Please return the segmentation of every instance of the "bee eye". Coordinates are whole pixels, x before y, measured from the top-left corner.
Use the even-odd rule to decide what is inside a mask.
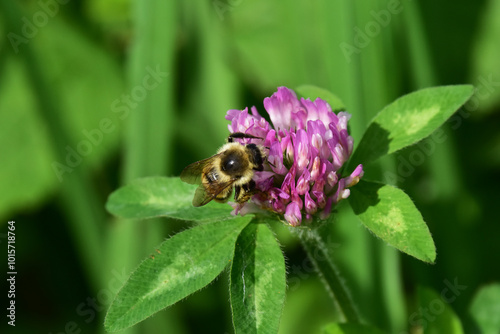
[[[223,162],[222,167],[223,170],[228,172],[232,172],[237,170],[240,169],[240,164],[237,160],[233,159],[227,159],[227,160]]]

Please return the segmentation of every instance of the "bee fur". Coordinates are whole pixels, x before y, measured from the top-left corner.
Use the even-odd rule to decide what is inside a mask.
[[[254,180],[253,182],[254,171],[262,171],[265,158],[264,147],[253,143],[243,144],[234,141],[234,139],[248,138],[253,139],[263,139],[255,136],[242,133],[233,133],[228,137],[227,142],[219,149],[215,155],[207,159],[196,162],[186,167],[181,174],[181,180],[188,183],[195,184],[200,184],[193,199],[193,206],[201,206],[206,204],[212,200],[219,202],[227,202],[234,190],[234,199],[236,203],[243,203],[247,201],[252,197],[256,190],[256,185]]]

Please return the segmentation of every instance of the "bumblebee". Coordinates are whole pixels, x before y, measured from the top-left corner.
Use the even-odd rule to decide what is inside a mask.
[[[222,146],[214,156],[188,165],[181,173],[180,177],[182,181],[191,184],[199,184],[192,202],[193,206],[197,207],[205,205],[212,200],[223,203],[227,202],[232,193],[234,187],[234,200],[238,203],[243,203],[249,200],[256,191],[256,185],[253,179],[254,171],[262,171],[265,157],[265,153],[263,147],[252,143],[244,145],[238,142],[234,142],[234,138],[241,138],[262,139],[262,138],[239,132],[233,133],[228,137],[226,144]]]

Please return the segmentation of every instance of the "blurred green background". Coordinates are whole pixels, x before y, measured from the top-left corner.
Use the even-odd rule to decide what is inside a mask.
[[[357,143],[371,118],[384,106],[403,94],[428,86],[469,83],[478,87],[475,97],[443,127],[444,132],[378,163],[366,175],[401,186],[419,206],[437,245],[437,264],[427,265],[387,247],[360,225],[347,206],[340,206],[327,242],[365,320],[391,333],[406,333],[419,317],[416,296],[419,285],[441,293],[450,281],[465,286],[450,305],[461,320],[466,333],[479,332],[469,310],[478,288],[499,280],[500,218],[494,210],[500,198],[500,1],[322,0],[285,2],[265,0],[146,1],[116,0],[0,0],[0,198],[1,250],[6,253],[7,221],[16,221],[16,328],[6,326],[5,317],[1,327],[12,333],[103,333],[102,323],[111,298],[133,268],[165,238],[188,227],[185,223],[162,219],[136,222],[113,219],[103,207],[111,191],[135,178],[154,175],[177,176],[185,165],[213,154],[228,135],[225,111],[255,105],[263,113],[262,99],[283,85],[292,88],[305,83],[321,86],[337,94],[348,107],[352,135]],[[289,286],[280,333],[316,333],[324,325],[339,317],[298,243],[284,227],[275,226],[288,261]],[[232,333],[226,272],[207,288],[123,333]],[[9,289],[3,280],[1,295]]]

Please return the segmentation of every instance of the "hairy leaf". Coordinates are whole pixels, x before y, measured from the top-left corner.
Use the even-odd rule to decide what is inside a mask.
[[[131,326],[147,318],[153,314],[175,303],[205,286],[215,279],[230,262],[234,254],[235,241],[243,228],[248,224],[250,218],[240,217],[235,219],[203,224],[177,234],[164,242],[147,258],[143,261],[121,288],[109,309],[105,321],[105,329],[112,332],[121,330]]]
[[[250,224],[243,230],[238,239],[234,259],[231,270],[231,304],[235,333],[277,333],[284,301],[286,286],[286,275],[284,258],[276,239],[266,224]]]
[[[457,85],[428,88],[417,91],[401,97],[386,107],[375,116],[362,138],[351,160],[351,165],[355,166],[360,163],[366,164],[379,158],[386,154],[390,154],[425,138],[438,128],[473,95],[474,89],[472,85]]]
[[[117,190],[110,195],[106,204],[106,209],[111,213],[117,216],[125,218],[143,219],[162,216],[184,220],[207,221],[213,221],[225,219],[231,219],[236,217],[230,215],[231,207],[228,205],[224,205],[216,203],[211,203],[205,206],[198,208],[192,207],[192,199],[197,186],[184,183],[179,178],[157,177],[148,177],[135,180],[130,184],[123,187]]]
[[[436,253],[434,243],[430,233],[420,213],[411,200],[403,191],[395,187],[379,183],[364,181],[360,181],[359,184],[351,188],[351,193],[349,200],[351,206],[354,212],[368,229],[387,243],[396,248],[423,261],[433,263],[436,257]]]

